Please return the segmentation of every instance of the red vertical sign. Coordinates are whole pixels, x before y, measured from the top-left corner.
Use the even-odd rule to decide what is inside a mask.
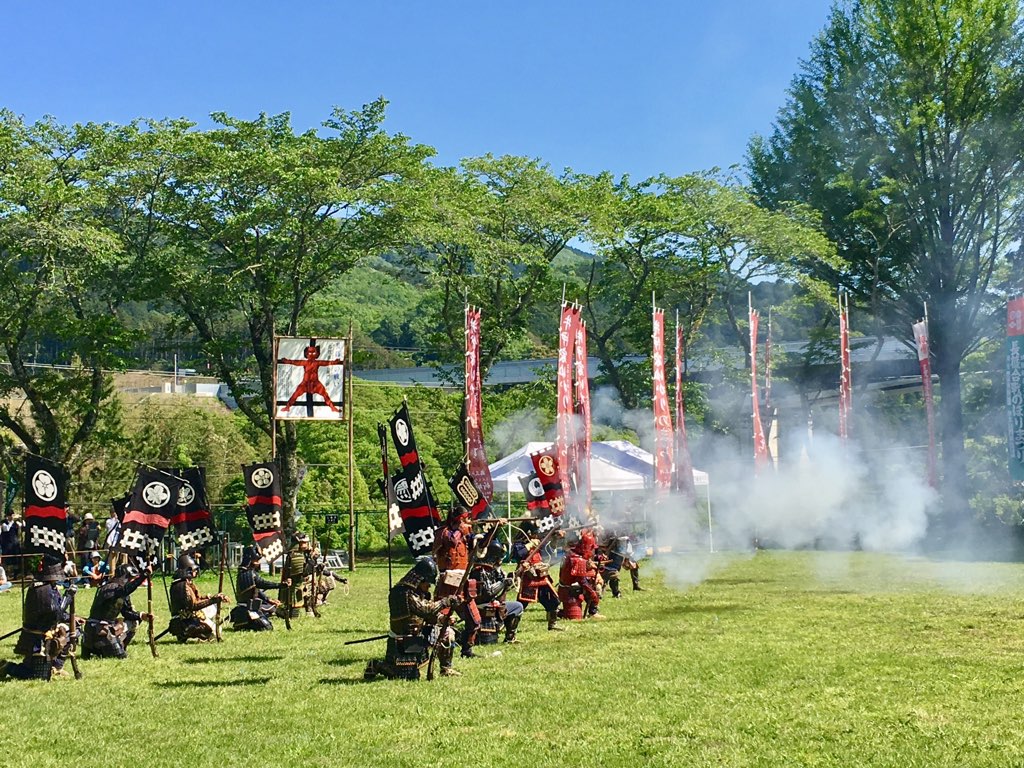
[[[839,436],[845,442],[849,436],[850,417],[852,409],[852,372],[850,360],[849,335],[849,323],[848,306],[844,301],[844,297],[840,296],[839,323],[841,369],[840,384],[839,409]]]
[[[576,432],[576,444],[574,468],[576,473],[577,487],[583,498],[582,502],[588,510],[591,504],[590,466],[591,440],[591,427],[586,330],[586,324],[579,319],[576,324],[575,345],[575,388],[578,420]]]
[[[929,344],[927,320],[923,320],[912,325],[914,335],[916,343],[921,371],[929,441],[927,470],[929,484],[933,487],[938,487],[937,458],[934,418],[934,406],[931,377]]]
[[[568,473],[570,448],[572,441],[574,408],[572,384],[573,356],[576,334],[576,324],[579,318],[578,310],[570,304],[563,304],[560,323],[557,377],[556,454],[558,466],[559,481],[564,492],[568,492],[570,487]]]
[[[678,322],[678,315],[675,332],[676,336],[675,357],[675,413],[674,454],[675,462],[673,488],[687,496],[691,500],[695,498],[695,489],[693,479],[692,462],[688,446],[685,422],[685,406],[683,388],[682,368],[683,350],[683,338],[682,329]]]
[[[755,469],[759,470],[768,464],[769,458],[766,440],[760,416],[759,389],[757,381],[757,363],[756,359],[758,334],[759,318],[758,312],[750,308],[749,312],[752,400],[752,422],[754,447]]]
[[[493,495],[493,482],[490,474],[482,432],[482,385],[480,373],[480,352],[481,310],[467,306],[465,331],[466,347],[465,374],[465,396],[467,448],[467,466],[477,488],[489,504]]]
[[[664,320],[663,310],[653,308],[652,361],[653,405],[655,428],[654,474],[656,487],[667,490],[672,485],[673,439],[672,424],[668,403],[665,370]]]

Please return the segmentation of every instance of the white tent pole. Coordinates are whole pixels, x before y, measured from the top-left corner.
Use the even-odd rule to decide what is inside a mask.
[[[714,553],[713,541],[712,524],[711,504],[710,495],[710,477],[706,486],[707,509],[709,532],[709,552]]]

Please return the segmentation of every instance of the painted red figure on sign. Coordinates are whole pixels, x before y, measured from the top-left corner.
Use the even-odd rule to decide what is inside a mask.
[[[327,390],[319,378],[319,372],[321,368],[345,364],[342,359],[324,360],[319,359],[320,346],[308,345],[304,351],[304,359],[300,360],[283,358],[278,363],[298,366],[303,369],[303,378],[284,406],[284,410],[289,410],[298,400],[302,395],[320,395],[324,400],[324,404],[335,412],[339,412],[338,408],[333,402]]]

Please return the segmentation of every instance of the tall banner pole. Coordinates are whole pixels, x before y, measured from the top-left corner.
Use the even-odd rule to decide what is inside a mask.
[[[463,407],[464,463],[469,465],[470,437],[470,421],[471,417],[470,410],[471,406],[470,395],[472,368],[469,325],[470,306],[464,302],[464,390]]]
[[[347,363],[345,371],[347,385],[346,390],[346,395],[348,402],[348,472],[349,484],[348,488],[349,516],[348,568],[350,572],[355,571],[355,522],[354,499],[354,417],[352,368],[353,354],[353,325],[350,318],[349,327],[349,333],[346,354]]]
[[[272,460],[276,461],[277,453],[277,433],[276,424],[277,402],[277,393],[278,377],[277,373],[278,347],[278,339],[275,331],[272,338],[273,367],[272,370],[272,394],[271,409],[268,415],[270,419],[272,451],[271,456]]]
[[[1006,373],[1008,429],[1008,454],[1010,479],[1015,482],[1024,482],[1024,296],[1008,301],[1007,316]]]

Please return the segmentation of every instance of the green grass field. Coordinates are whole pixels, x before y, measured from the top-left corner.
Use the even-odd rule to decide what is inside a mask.
[[[416,683],[360,680],[366,659],[383,653],[383,642],[344,646],[342,642],[385,631],[386,566],[359,567],[347,596],[336,593],[320,620],[303,618],[264,634],[224,633],[224,642],[195,645],[161,641],[157,660],[137,641],[126,661],[83,661],[84,680],[0,684],[3,767],[133,765],[149,766],[745,766],[1024,766],[1022,711],[1024,565],[944,563],[866,554],[760,552],[755,557],[724,554],[683,557],[682,564],[707,572],[704,582],[688,588],[672,588],[649,560],[643,564],[647,590],[602,604],[609,621],[572,624],[565,633],[547,633],[539,606],[528,611],[517,646],[497,646],[498,655],[456,662],[464,677]],[[18,592],[0,594],[0,630],[7,631],[19,618]],[[159,626],[166,626],[166,601],[157,581]],[[14,637],[0,645],[0,658],[10,658]],[[80,611],[86,613],[92,592],[80,591]]]

